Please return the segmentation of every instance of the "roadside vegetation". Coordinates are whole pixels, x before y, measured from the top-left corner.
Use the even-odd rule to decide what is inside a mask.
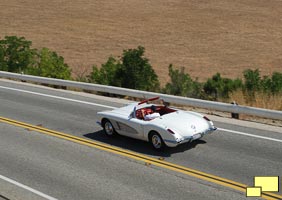
[[[22,73],[38,76],[42,76],[46,77],[64,79],[71,79],[71,71],[68,65],[64,62],[64,58],[60,56],[55,52],[51,51],[47,48],[43,48],[40,50],[31,48],[32,42],[27,40],[23,37],[10,36],[6,36],[5,39],[0,40],[0,70],[11,72]]]
[[[157,75],[150,64],[148,59],[144,57],[145,48],[140,46],[136,49],[132,49],[124,50],[123,55],[118,59],[112,58],[114,57],[109,57],[107,62],[98,69],[98,67],[94,65],[93,70],[88,77],[89,82],[101,84],[135,89],[149,91],[159,91],[160,85]]]
[[[265,76],[261,77],[259,69],[254,70],[248,69],[243,72],[243,79],[231,79],[222,77],[220,73],[216,73],[205,82],[200,82],[196,79],[192,79],[190,75],[184,71],[184,67],[177,69],[172,64],[168,66],[168,73],[171,80],[162,88],[158,77],[148,59],[144,56],[145,48],[140,46],[135,49],[124,50],[121,56],[116,58],[111,55],[106,62],[100,66],[93,65],[91,73],[83,77],[75,78],[71,77],[71,69],[64,61],[63,57],[52,51],[47,48],[37,49],[32,48],[32,42],[22,37],[11,36],[7,36],[0,41],[0,70],[5,71],[55,78],[82,81],[94,83],[148,91],[159,92],[174,95],[218,101],[228,102],[235,101],[240,104],[279,110],[282,110],[282,73],[276,72],[269,76]]]

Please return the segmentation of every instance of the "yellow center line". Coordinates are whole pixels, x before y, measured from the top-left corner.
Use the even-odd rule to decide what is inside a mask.
[[[231,180],[216,176],[196,170],[179,165],[147,156],[137,153],[129,151],[116,147],[115,147],[102,143],[85,139],[68,134],[48,129],[42,127],[29,124],[11,119],[0,117],[0,122],[6,123],[27,129],[46,134],[50,135],[67,140],[77,143],[109,152],[127,157],[153,165],[163,168],[191,176],[210,182],[227,187],[240,191],[245,193],[246,191],[247,185],[242,184]],[[280,195],[267,192],[263,192],[262,195],[263,198],[272,200],[282,199]]]

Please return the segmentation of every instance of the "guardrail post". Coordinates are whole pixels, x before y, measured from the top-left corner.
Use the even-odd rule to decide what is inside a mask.
[[[238,119],[239,119],[239,114],[237,113],[231,113],[231,118]],[[234,101],[230,103],[234,106],[238,106],[239,105],[235,102],[237,101]]]

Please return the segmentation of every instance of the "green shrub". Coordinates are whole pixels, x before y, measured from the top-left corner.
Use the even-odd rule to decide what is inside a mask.
[[[205,83],[203,88],[204,88],[205,93],[209,96],[210,99],[214,100],[218,100],[219,98],[228,99],[231,92],[237,90],[237,89],[242,87],[242,81],[239,79],[231,80],[233,79],[223,78],[221,77],[220,73],[216,73],[211,79],[209,78],[206,83]]]
[[[275,71],[272,75],[271,80],[271,90],[273,94],[282,94],[282,73],[276,72]]]
[[[191,95],[193,92],[193,81],[189,74],[187,74],[184,72],[184,68],[183,66],[180,70],[176,69],[173,69],[173,65],[171,63],[168,68],[169,70],[170,82],[166,84],[165,88],[163,90],[164,93],[181,96],[191,96]]]
[[[36,65],[28,68],[27,73],[32,75],[52,78],[65,79],[71,79],[71,71],[68,65],[64,63],[64,59],[62,56],[58,56],[56,52],[51,51],[47,48],[42,48],[42,50],[36,55],[38,56]]]
[[[262,92],[271,95],[281,94],[282,92],[282,73],[276,72],[273,73],[271,77],[267,76],[262,77],[261,79],[260,73],[258,69],[254,70],[249,69],[244,71],[244,79],[245,77],[244,84],[244,92],[247,98],[249,98],[249,101],[254,101],[255,99],[255,93],[258,92]]]
[[[150,64],[148,59],[143,56],[145,51],[144,47],[139,46],[137,49],[132,49],[124,50],[122,57],[118,60],[112,57],[110,57],[106,63],[102,65],[100,69],[93,65],[93,70],[89,77],[90,82],[101,84],[117,86],[141,90],[150,91],[157,91],[159,87],[159,82],[158,77]]]
[[[32,42],[27,40],[23,37],[10,36],[6,36],[4,40],[0,40],[0,69],[6,71],[19,73],[24,72],[28,67],[32,67],[35,63],[36,51],[35,49],[31,49]]]
[[[145,48],[140,46],[136,49],[129,49],[124,51],[121,59],[121,63],[122,63],[120,68],[118,68],[117,75],[116,79],[120,79],[121,86],[127,88],[131,88],[143,90],[148,91],[157,91],[159,87],[159,82],[158,77],[150,64],[148,59],[144,56]]]
[[[6,36],[4,40],[0,40],[0,70],[18,73],[24,73],[39,76],[49,77],[63,79],[71,79],[71,71],[68,66],[64,62],[64,57],[58,56],[56,52],[52,52],[48,49],[44,48],[39,51],[31,48],[32,42],[27,40],[23,37],[10,36]]]
[[[94,65],[92,69],[92,71],[88,78],[89,78],[90,82],[99,84],[116,86],[120,86],[120,82],[119,78],[115,77],[117,76],[117,70],[120,66],[120,63],[113,57],[109,57],[107,62],[104,65],[103,63],[100,69],[99,69]]]
[[[250,99],[250,101],[253,101],[255,97],[255,93],[256,91],[260,91],[261,87],[261,80],[260,73],[258,69],[254,70],[249,69],[244,71],[244,91],[246,94]]]

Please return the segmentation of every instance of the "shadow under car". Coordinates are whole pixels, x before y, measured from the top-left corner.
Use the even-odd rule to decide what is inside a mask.
[[[150,143],[145,141],[139,140],[124,136],[118,135],[118,134],[112,137],[110,137],[104,134],[103,130],[102,130],[91,133],[89,133],[82,135],[85,137],[90,139],[117,147],[135,152],[148,155],[151,156],[166,157],[170,157],[172,154],[182,152],[196,148],[197,145],[204,144],[206,143],[206,141],[199,139],[201,140],[197,140],[190,142],[192,143],[185,143],[180,145],[176,147],[171,148],[167,147],[161,151],[157,151],[153,149]]]

